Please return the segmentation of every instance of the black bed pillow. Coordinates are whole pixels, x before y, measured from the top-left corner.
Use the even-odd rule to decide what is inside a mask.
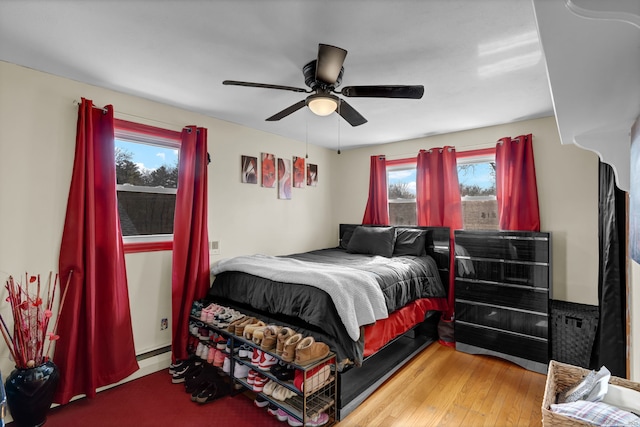
[[[340,248],[345,249],[345,251],[348,247],[348,244],[353,234],[354,229],[353,228],[349,228],[347,229],[346,229],[340,240]]]
[[[405,255],[422,256],[426,254],[425,245],[426,247],[427,230],[423,230],[400,228],[396,228],[396,240],[393,255],[396,256]]]
[[[347,252],[352,253],[378,255],[386,257],[392,257],[396,239],[396,231],[394,227],[367,227],[359,226],[355,228],[347,246]]]

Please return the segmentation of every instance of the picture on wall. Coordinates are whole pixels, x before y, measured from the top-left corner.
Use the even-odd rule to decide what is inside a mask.
[[[291,190],[292,186],[291,181],[291,160],[289,159],[278,158],[278,199],[291,200]]]
[[[293,156],[293,187],[297,188],[301,188],[304,186],[305,176],[305,158],[301,157]]]
[[[261,158],[262,164],[261,168],[262,176],[262,187],[271,188],[275,188],[276,178],[276,172],[275,155],[268,153],[261,153]]]
[[[318,165],[312,164],[307,164],[307,186],[313,186],[313,187],[317,186],[318,175],[317,166]]]
[[[248,183],[257,184],[257,157],[241,155],[241,183]]]

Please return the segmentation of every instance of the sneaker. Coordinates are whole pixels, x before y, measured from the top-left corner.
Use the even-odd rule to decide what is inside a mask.
[[[269,405],[269,401],[264,397],[258,394],[254,400],[254,405],[260,408],[262,408]]]
[[[250,369],[247,374],[247,378],[246,382],[250,385],[253,385],[256,377],[258,374],[255,370],[251,369]],[[237,374],[236,377],[238,377]]]
[[[260,360],[258,367],[261,370],[265,371],[270,369],[270,368],[278,363],[278,359],[274,356],[270,354],[266,353],[263,352],[263,354]]]
[[[250,371],[251,371],[249,366],[236,362],[234,366],[234,377],[239,378],[244,378],[246,377],[248,382],[248,378]],[[255,381],[255,374],[253,378]]]
[[[207,363],[212,364],[214,363],[214,360],[216,356],[219,351],[213,348],[210,348],[208,354],[207,359]]]
[[[289,414],[282,409],[280,408],[278,408],[275,415],[279,421],[287,421],[289,417]]]
[[[246,344],[242,344],[239,348],[238,355],[242,358],[250,358],[252,355],[252,347]]]
[[[272,394],[274,390],[278,384],[276,381],[269,381],[268,383],[264,385],[262,392],[264,395],[268,395],[268,396],[272,395]]]
[[[263,391],[264,386],[266,385],[269,380],[268,378],[262,375],[258,374],[255,379],[253,385],[253,391],[255,392],[259,392]]]
[[[200,358],[202,354],[202,352],[205,346],[204,345],[202,342],[200,342],[197,347],[195,354],[196,356]]]
[[[225,395],[220,384],[213,382],[208,387],[198,394],[196,398],[196,402],[202,404],[210,402],[215,400]]]
[[[223,367],[225,357],[226,357],[225,353],[219,350],[214,350],[216,353],[214,357],[213,366],[219,367]]]
[[[183,359],[185,360],[178,360],[174,363],[170,364],[169,369],[169,373],[173,375],[175,373],[183,368],[188,364],[189,360],[187,359]]]
[[[255,365],[259,365],[260,361],[263,356],[263,352],[259,349],[254,347],[251,359],[251,363]]]
[[[329,415],[323,412],[312,418],[308,418],[305,423],[305,427],[312,427],[321,426],[325,424],[329,421]],[[289,416],[287,421],[290,426],[295,427],[299,427],[303,425],[301,421],[291,416]]]
[[[267,412],[269,415],[276,416],[279,409],[276,405],[272,404],[269,404],[268,407]]]
[[[210,351],[215,351],[215,349],[211,348],[207,345],[204,345],[202,349],[200,358],[205,361],[207,360],[208,356]]]
[[[185,365],[181,370],[175,372],[172,376],[172,383],[176,384],[185,382],[186,376],[193,375],[201,366],[203,362],[197,361],[198,362],[193,362]]]
[[[230,359],[229,357],[225,357],[222,368],[223,372],[230,374],[230,368],[231,364]]]

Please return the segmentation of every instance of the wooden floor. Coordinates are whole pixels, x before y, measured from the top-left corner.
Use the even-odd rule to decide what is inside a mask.
[[[487,356],[471,355],[434,343],[395,374],[361,405],[337,425],[341,427],[354,427],[469,426],[541,426],[541,409],[546,379],[545,375],[525,370],[519,366],[503,360]]]

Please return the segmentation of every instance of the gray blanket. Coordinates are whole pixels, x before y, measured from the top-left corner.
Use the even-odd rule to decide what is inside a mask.
[[[374,274],[344,266],[314,263],[288,258],[263,255],[254,255],[250,256],[241,256],[221,261],[212,267],[211,272],[215,275],[227,271],[238,271],[270,279],[274,281],[307,285],[318,288],[329,294],[344,325],[351,339],[357,341],[360,335],[360,327],[388,317],[388,313],[384,296]]]

